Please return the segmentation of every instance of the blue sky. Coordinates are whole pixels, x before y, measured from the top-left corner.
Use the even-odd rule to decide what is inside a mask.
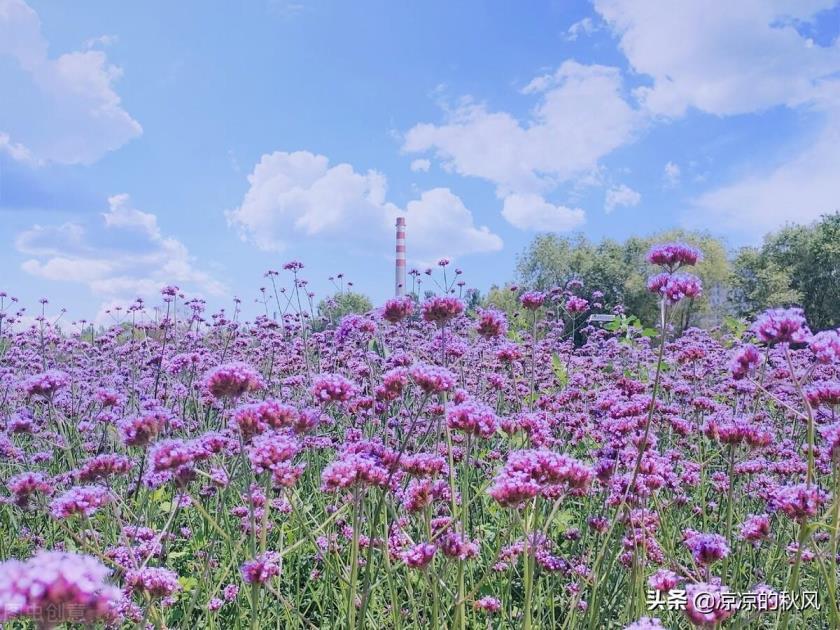
[[[392,291],[393,219],[407,216],[409,265],[422,266],[444,255],[455,259],[470,284],[483,289],[511,278],[517,253],[539,232],[583,232],[593,239],[616,238],[673,227],[707,228],[735,246],[757,242],[764,232],[789,222],[808,222],[837,207],[840,196],[840,10],[833,0],[745,0],[739,3],[687,0],[668,14],[654,0],[521,3],[486,2],[358,3],[262,0],[238,3],[126,3],[0,0],[0,287],[32,307],[42,295],[75,318],[101,318],[104,309],[139,296],[149,299],[170,282],[218,307],[237,294],[251,310],[265,271],[297,258],[319,297],[331,290],[327,277],[342,272],[378,302]]]

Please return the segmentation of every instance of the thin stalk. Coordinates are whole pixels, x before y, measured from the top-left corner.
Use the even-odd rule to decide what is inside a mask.
[[[360,525],[360,511],[359,491],[357,486],[353,491],[352,537],[351,542],[351,547],[349,579],[348,602],[346,615],[347,623],[346,627],[350,629],[355,627],[356,619],[356,608],[355,604],[358,574],[359,531]]]

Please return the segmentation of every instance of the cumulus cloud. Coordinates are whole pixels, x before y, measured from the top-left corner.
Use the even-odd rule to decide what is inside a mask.
[[[361,248],[391,239],[396,216],[404,214],[410,227],[407,236],[408,255],[429,258],[495,251],[502,247],[502,240],[487,228],[475,225],[473,216],[460,199],[447,188],[439,188],[424,192],[419,199],[409,202],[404,210],[386,200],[387,184],[385,176],[373,169],[362,174],[346,163],[331,165],[327,157],[306,151],[278,152],[263,155],[248,177],[249,188],[239,206],[226,213],[230,225],[238,229],[241,236],[263,250],[278,251],[285,249],[289,243],[304,237]]]
[[[504,200],[502,213],[506,220],[514,226],[524,230],[559,232],[568,231],[585,223],[585,212],[579,208],[570,208],[560,205],[555,205],[546,201],[538,194],[509,194]]]
[[[832,8],[836,0],[746,0],[735,2],[711,2],[707,0],[691,0],[680,3],[679,10],[665,10],[658,0],[595,0],[594,6],[619,39],[619,46],[635,71],[653,78],[653,86],[639,88],[637,93],[645,107],[654,113],[669,116],[681,116],[689,106],[715,115],[732,115],[758,111],[778,105],[796,106],[819,97],[827,82],[835,80],[840,67],[840,43],[824,46],[816,45],[797,31],[795,24],[807,22],[819,11]]]
[[[616,207],[627,206],[631,207],[636,206],[641,202],[641,194],[622,183],[621,185],[613,187],[607,190],[605,197],[605,211],[610,214]]]
[[[426,123],[416,125],[405,134],[403,150],[410,153],[433,152],[447,170],[466,176],[482,178],[494,184],[500,197],[515,193],[537,193],[554,188],[558,183],[584,174],[596,168],[599,159],[633,138],[641,122],[639,115],[622,96],[622,80],[618,68],[565,61],[556,72],[535,78],[522,91],[539,99],[527,120],[520,121],[508,112],[491,112],[485,105],[467,101],[448,112],[448,119],[441,125]]]
[[[0,78],[5,90],[13,90],[27,101],[25,109],[15,105],[21,99],[0,99],[0,139],[0,147],[14,158],[31,163],[50,162],[66,164],[91,163],[142,133],[142,127],[123,108],[113,84],[122,74],[121,69],[110,63],[104,52],[86,45],[85,50],[69,52],[52,59],[48,54],[48,43],[42,34],[39,16],[22,0],[0,0],[0,57],[9,58],[13,63],[0,65]]]
[[[184,289],[216,295],[224,295],[225,287],[208,273],[196,268],[186,246],[178,240],[162,234],[155,215],[132,208],[128,195],[122,194],[109,197],[109,210],[101,215],[101,224],[83,225],[76,223],[48,226],[36,225],[18,235],[15,243],[17,251],[30,257],[22,263],[21,268],[31,275],[50,280],[85,284],[95,295],[111,300],[155,295],[162,286],[174,282]]]
[[[508,112],[490,110],[487,106],[466,98],[456,107],[446,109],[446,120],[441,124],[421,123],[406,131],[402,150],[409,153],[432,153],[446,170],[463,176],[480,178],[493,184],[498,197],[503,200],[503,216],[513,225],[521,229],[558,231],[571,229],[584,221],[583,209],[554,206],[543,197],[563,183],[573,180],[578,183],[590,181],[599,170],[599,160],[617,148],[631,141],[644,125],[644,116],[624,98],[621,73],[618,68],[599,65],[585,65],[568,59],[554,72],[536,77],[521,89],[522,93],[537,99],[527,118],[521,120]]]
[[[635,91],[643,107],[654,116],[681,117],[691,108],[713,115],[724,116],[754,113],[781,106],[796,110],[817,122],[818,128],[809,144],[791,150],[787,159],[769,167],[752,164],[739,170],[739,178],[712,189],[690,202],[691,210],[684,218],[688,225],[734,230],[752,239],[787,222],[806,222],[837,208],[840,189],[835,175],[840,158],[840,39],[821,46],[803,34],[805,26],[821,11],[833,8],[836,0],[746,0],[742,2],[713,2],[694,0],[681,3],[679,11],[664,11],[656,0],[595,0],[594,5],[616,36],[633,70],[652,79],[652,84]],[[665,185],[675,185],[681,173],[674,163],[665,166]]]
[[[485,226],[475,226],[472,214],[457,195],[453,194],[448,188],[436,188],[422,193],[419,199],[411,201],[406,205],[405,214],[407,225],[407,234],[406,239],[409,256],[415,259],[428,261],[447,256],[457,256],[466,254],[499,251],[503,245],[502,239]],[[397,215],[392,213],[388,224],[392,225]]]

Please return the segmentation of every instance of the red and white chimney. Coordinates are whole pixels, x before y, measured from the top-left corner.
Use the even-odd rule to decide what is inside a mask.
[[[404,295],[406,290],[406,261],[405,228],[406,224],[404,216],[396,218],[396,247],[395,270],[395,295],[400,296]]]

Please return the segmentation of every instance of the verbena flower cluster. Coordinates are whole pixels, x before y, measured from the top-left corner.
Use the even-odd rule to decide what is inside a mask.
[[[603,312],[604,288],[583,286],[577,279],[539,291],[514,288],[506,304],[477,306],[444,259],[438,265],[440,295],[395,297],[368,313],[315,313],[299,261],[267,274],[266,314],[246,322],[238,309],[209,314],[201,300],[186,300],[177,287],[163,288],[163,306],[154,310],[139,302],[112,328],[37,323],[0,328],[0,621],[47,628],[63,623],[106,624],[110,627],[596,628],[840,627],[837,589],[840,556],[840,334],[833,330],[813,332],[799,308],[776,308],[738,326],[707,331],[679,326],[701,292],[702,253],[687,244],[673,243],[651,248],[649,287],[662,307],[654,333],[629,325],[595,326],[586,315]],[[785,609],[781,593],[818,591],[820,608]],[[647,599],[674,600],[682,591],[684,606],[650,607]],[[761,603],[748,611],[745,594]]]

